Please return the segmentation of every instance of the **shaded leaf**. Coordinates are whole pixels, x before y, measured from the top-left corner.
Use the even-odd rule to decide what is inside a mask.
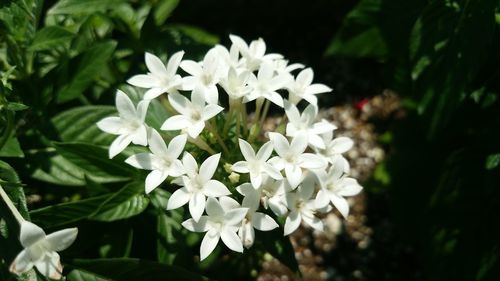
[[[41,29],[36,33],[32,43],[29,49],[33,51],[48,50],[52,48],[60,46],[60,45],[68,42],[74,37],[74,33],[71,32],[64,28],[57,26],[48,26]]]
[[[111,196],[99,207],[99,211],[91,217],[91,219],[101,221],[113,221],[128,218],[142,213],[148,205],[149,199],[144,196],[144,183],[132,182],[127,185]]]
[[[61,0],[56,3],[53,7],[49,9],[48,14],[84,14],[96,12],[100,11],[104,11],[107,9],[111,8],[120,3],[124,2],[124,0],[108,0],[104,1],[100,0]]]

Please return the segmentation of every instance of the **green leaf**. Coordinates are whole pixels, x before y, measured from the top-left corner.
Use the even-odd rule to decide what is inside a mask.
[[[73,59],[69,64],[71,66],[76,64],[76,69],[72,78],[58,93],[57,100],[60,103],[66,102],[76,98],[83,94],[87,87],[91,85],[92,81],[99,76],[103,69],[111,58],[117,44],[114,40],[105,42],[98,43],[94,45],[82,54]]]
[[[159,1],[155,7],[154,14],[155,21],[158,26],[159,26],[163,25],[165,21],[171,14],[179,4],[179,0],[162,0],[164,1]]]
[[[6,107],[6,109],[13,111],[20,111],[28,109],[29,107],[23,104],[14,102],[9,102]]]
[[[80,259],[74,261],[72,264],[75,268],[82,269],[104,277],[110,280],[123,281],[135,281],[139,280],[158,281],[163,281],[167,279],[179,281],[191,281],[208,280],[208,279],[189,270],[178,267],[161,264],[154,262],[137,259],[98,259],[86,260]]]
[[[63,112],[54,117],[51,121],[55,130],[62,142],[82,142],[99,145],[109,145],[115,137],[102,131],[97,127],[96,123],[106,117],[116,114],[116,109],[112,106],[84,106],[80,107],[77,107]]]
[[[49,149],[32,151],[28,156],[28,168],[30,171],[32,177],[38,180],[60,185],[75,186],[86,186],[85,175],[85,171],[60,155],[54,150]]]
[[[219,38],[216,36],[200,28],[188,25],[180,24],[170,24],[167,29],[170,30],[180,32],[184,36],[188,37],[196,43],[201,44],[212,46],[219,43]]]
[[[16,137],[15,136],[11,136],[7,141],[4,146],[0,148],[0,157],[24,157],[24,154]]]
[[[487,157],[486,162],[486,169],[491,170],[497,167],[500,163],[500,153],[496,153],[498,154],[492,154]]]
[[[17,174],[13,168],[9,164],[5,162],[0,160],[0,183],[4,188],[5,192],[7,193],[22,216],[29,219],[28,209],[27,208],[26,201],[23,188],[22,189],[21,183]]]
[[[297,274],[300,274],[298,263],[295,257],[295,253],[289,237],[283,237],[279,231],[269,231],[267,232],[262,232],[261,241],[264,247],[264,250],[269,252],[270,254]]]
[[[32,43],[29,49],[33,51],[48,50],[59,46],[68,42],[73,38],[75,34],[71,32],[66,29],[59,26],[48,26],[41,29],[36,33]]]
[[[113,195],[100,206],[98,212],[90,218],[90,219],[101,221],[113,221],[128,218],[142,213],[148,205],[149,199],[144,196],[144,183],[132,182],[127,185]]]
[[[82,270],[74,269],[66,276],[66,280],[69,281],[109,281],[110,279],[101,276],[93,273]]]
[[[119,155],[112,159],[109,159],[108,154],[108,149],[100,146],[84,143],[54,143],[56,150],[66,159],[81,169],[90,178],[96,182],[101,183],[126,181],[135,173],[135,169],[124,163],[125,158],[123,155]]]
[[[113,7],[125,1],[123,0],[70,0],[61,0],[56,3],[47,13],[50,15],[61,14],[88,14],[101,11],[104,11]]]

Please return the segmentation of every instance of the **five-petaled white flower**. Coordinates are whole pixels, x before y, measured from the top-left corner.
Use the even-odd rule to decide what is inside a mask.
[[[243,252],[243,246],[241,241],[237,234],[238,229],[247,212],[248,208],[231,208],[236,205],[234,199],[227,197],[222,197],[218,200],[212,197],[208,197],[206,204],[206,208],[207,216],[202,216],[197,223],[194,219],[188,219],[181,224],[187,229],[194,232],[207,232],[202,241],[200,248],[200,260],[204,260],[215,248],[220,238],[227,247],[236,252]]]
[[[20,228],[20,241],[24,249],[19,253],[10,266],[10,271],[19,275],[26,272],[35,266],[42,275],[52,279],[60,279],[62,272],[62,266],[60,262],[60,258],[57,252],[64,250],[72,244],[76,238],[78,232],[77,228],[71,228],[65,229],[46,235],[43,229],[32,223],[27,221],[22,221]]]
[[[289,99],[291,103],[296,104],[303,99],[315,106],[317,106],[317,99],[316,94],[324,93],[333,91],[327,86],[323,84],[312,84],[314,74],[311,68],[306,68],[299,73],[294,81],[288,85]]]
[[[145,60],[149,73],[136,75],[130,78],[127,82],[132,85],[142,88],[146,88],[150,89],[144,94],[144,99],[153,99],[164,93],[173,93],[178,91],[182,86],[183,81],[180,75],[176,74],[178,68],[184,54],[185,52],[181,51],[172,55],[168,62],[166,67],[158,57],[148,52],[145,53]]]
[[[266,162],[272,154],[273,150],[273,145],[271,141],[264,144],[259,150],[256,155],[254,151],[250,144],[244,140],[239,139],[239,143],[240,149],[246,161],[238,161],[232,165],[232,170],[238,173],[249,173],[251,182],[255,189],[259,188],[262,182],[263,174],[266,174],[275,179],[279,180],[283,178],[280,172],[273,166]]]
[[[230,67],[227,77],[221,80],[220,84],[224,89],[228,95],[230,99],[234,100],[238,100],[247,95],[252,89],[248,86],[247,82],[251,72],[243,71],[238,74],[236,69]]]
[[[130,156],[125,162],[139,169],[152,170],[146,178],[145,187],[145,192],[149,193],[161,184],[168,176],[177,177],[185,173],[182,163],[178,158],[184,149],[187,139],[186,135],[180,135],[173,138],[167,147],[161,135],[155,130],[151,130],[152,132],[149,142],[150,146],[149,147],[152,153],[141,153]]]
[[[292,139],[291,143],[282,135],[278,133],[269,133],[269,136],[274,146],[275,151],[277,152],[278,156],[271,158],[269,162],[275,166],[279,170],[284,169],[287,180],[293,190],[303,181],[303,169],[321,169],[326,167],[327,163],[320,157],[311,153],[304,153],[308,145],[307,135],[303,133],[298,134]]]
[[[350,167],[349,163],[342,154],[348,151],[353,147],[354,143],[350,138],[346,137],[341,137],[333,138],[333,131],[322,134],[322,138],[325,144],[325,149],[314,148],[317,155],[321,156],[327,161],[332,164],[339,165],[343,166],[343,170],[345,173],[349,173]]]
[[[289,120],[289,122],[286,127],[286,136],[293,137],[300,133],[305,133],[308,138],[309,144],[313,147],[323,149],[325,148],[325,143],[323,139],[320,135],[329,132],[331,132],[336,129],[336,126],[332,124],[325,120],[318,122],[314,122],[318,114],[318,110],[316,106],[310,104],[306,107],[304,111],[300,114],[296,106],[289,102],[285,100],[284,102],[284,106],[286,114]]]
[[[286,219],[284,229],[284,236],[288,235],[296,230],[299,226],[302,221],[316,230],[323,231],[323,224],[321,220],[314,215],[318,212],[315,200],[311,199],[312,196],[315,190],[313,184],[312,186],[305,180],[304,184],[298,187],[296,192],[290,192],[286,194],[286,198],[287,206],[290,211]]]
[[[148,127],[144,123],[149,103],[149,101],[145,100],[139,102],[136,108],[126,94],[119,90],[118,89],[115,100],[116,106],[120,117],[107,117],[97,122],[97,126],[103,131],[110,134],[119,135],[112,143],[109,148],[109,158],[112,158],[124,150],[131,142],[138,145],[146,146],[148,142],[147,136],[148,134]]]
[[[246,67],[251,71],[257,70],[262,63],[267,62],[273,62],[274,60],[281,59],[283,56],[279,54],[265,54],[266,50],[266,45],[263,39],[261,38],[254,40],[248,45],[241,37],[234,35],[230,35],[230,39],[234,45],[236,45],[244,60]]]
[[[287,181],[283,179],[284,180],[275,180],[269,176],[265,176],[261,186],[256,190],[251,183],[245,183],[241,185],[236,188],[238,192],[244,196],[254,196],[250,194],[255,193],[260,200],[264,208],[266,209],[270,208],[277,216],[282,216],[286,214],[287,210],[286,204],[285,197],[286,192],[291,190]]]
[[[167,208],[169,210],[177,208],[182,206],[189,202],[189,210],[192,217],[195,221],[198,221],[203,213],[206,203],[206,197],[219,197],[231,194],[227,187],[219,181],[211,179],[213,176],[217,168],[220,158],[220,153],[210,156],[203,162],[198,171],[198,164],[192,155],[188,153],[185,153],[182,160],[186,175],[176,179],[174,183],[184,186],[173,193],[168,201]]]
[[[215,104],[205,104],[205,98],[201,90],[195,89],[192,93],[190,102],[186,97],[176,93],[168,95],[168,98],[172,106],[181,114],[170,117],[164,123],[161,128],[163,130],[183,130],[185,129],[188,135],[193,138],[197,138],[204,128],[205,126],[205,122],[213,117],[223,110],[223,108]]]
[[[290,75],[286,74],[281,74],[275,75],[275,70],[273,64],[270,62],[263,62],[260,67],[256,77],[255,75],[251,74],[248,79],[248,85],[253,89],[250,93],[244,97],[244,102],[252,101],[258,99],[265,99],[269,100],[280,107],[283,107],[283,100],[282,96],[278,93],[276,91],[282,88],[292,79]]]
[[[362,188],[355,179],[347,177],[343,172],[343,166],[333,164],[328,172],[322,171],[317,172],[321,188],[316,197],[316,207],[321,208],[329,204],[330,201],[337,208],[344,218],[347,218],[349,211],[349,205],[347,201],[344,197],[347,197],[357,195],[362,189]]]

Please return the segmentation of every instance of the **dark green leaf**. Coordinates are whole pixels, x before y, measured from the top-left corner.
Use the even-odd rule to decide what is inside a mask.
[[[66,29],[58,26],[47,26],[38,31],[37,32],[29,49],[33,51],[48,50],[61,45],[68,42],[73,38],[74,34]]]
[[[60,155],[54,150],[47,149],[49,150],[37,150],[29,154],[28,168],[31,170],[31,176],[36,179],[47,182],[60,185],[77,186],[85,186],[86,183],[85,178],[85,171]]]
[[[155,8],[154,14],[156,25],[161,26],[170,15],[177,6],[179,4],[179,0],[164,0],[158,2]]]
[[[61,0],[56,3],[53,7],[49,9],[48,14],[87,14],[100,11],[104,11],[113,7],[118,4],[124,2],[124,0],[104,0],[106,1],[100,0]]]
[[[83,94],[83,93],[92,82],[93,80],[101,75],[102,70],[110,59],[112,54],[116,47],[117,43],[114,41],[106,41],[108,42],[97,43],[75,59],[72,59],[78,61],[74,75],[71,79],[68,84],[63,87],[59,92],[57,98],[58,102],[62,103],[76,98]],[[74,62],[70,63],[71,68]]]
[[[66,276],[66,280],[69,281],[109,281],[110,279],[103,277],[93,273],[82,270],[74,269]]]
[[[10,137],[2,148],[0,148],[0,157],[24,157],[24,154],[16,137],[12,136],[13,137]]]
[[[112,106],[84,106],[70,109],[59,114],[52,119],[53,126],[61,141],[68,142],[84,142],[99,145],[109,145],[115,137],[100,130],[95,124],[102,119],[111,115],[116,114],[116,109]]]
[[[113,221],[128,218],[142,213],[148,205],[149,199],[144,196],[144,183],[132,182],[127,185],[113,195],[101,205],[98,212],[93,215],[91,219],[101,221]]]
[[[491,154],[493,155],[489,155],[486,160],[486,169],[491,170],[497,167],[500,163],[500,154]]]
[[[23,104],[14,102],[9,102],[6,107],[8,110],[15,111],[20,111],[25,110],[30,107]]]
[[[111,280],[124,281],[135,281],[139,280],[158,281],[163,281],[167,279],[183,281],[206,280],[208,279],[191,271],[173,266],[161,264],[154,262],[137,259],[93,259],[91,260],[76,260],[71,264],[79,269],[83,269],[90,272],[103,276]]]

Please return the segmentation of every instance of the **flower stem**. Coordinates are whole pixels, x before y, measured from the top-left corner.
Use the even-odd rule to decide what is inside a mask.
[[[243,126],[244,130],[243,131],[244,134],[248,135],[248,128],[247,115],[247,111],[246,104],[242,103],[240,104],[240,111],[242,112]],[[241,110],[242,107],[243,110]]]
[[[0,196],[6,204],[16,219],[19,223],[20,224],[25,220],[16,208],[11,200],[6,193],[1,185],[0,186]]]
[[[216,152],[204,141],[200,138],[193,139],[193,138],[188,136],[188,141],[192,143],[198,147],[199,148],[206,151],[212,155],[216,154]]]
[[[233,114],[234,110],[234,108],[233,101],[232,103],[230,100],[229,105],[230,106],[228,114],[226,116],[225,124],[223,130],[223,135],[227,135],[232,119]]]
[[[177,115],[178,113],[172,106],[169,101],[167,97],[164,95],[160,95],[160,99],[161,103],[166,109],[167,111],[173,115]]]
[[[229,155],[229,151],[227,147],[220,136],[217,131],[212,125],[210,122],[206,122],[206,124],[210,132],[213,134],[217,141],[224,151],[225,154]]]

